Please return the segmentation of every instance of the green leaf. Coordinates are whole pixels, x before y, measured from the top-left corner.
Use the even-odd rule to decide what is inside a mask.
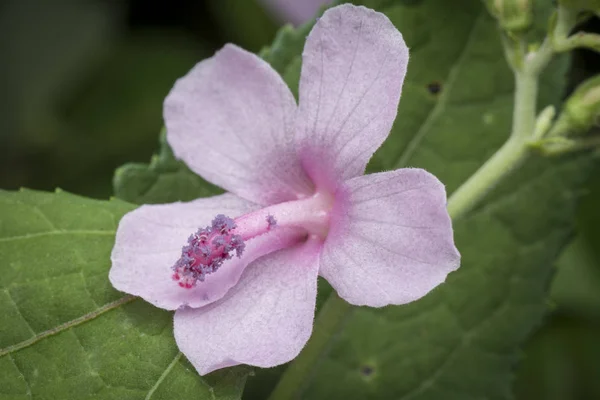
[[[559,311],[568,312],[582,317],[593,318],[600,318],[600,249],[598,245],[600,241],[600,195],[600,185],[595,178],[600,172],[600,164],[597,164],[591,175],[591,178],[585,187],[586,193],[582,198],[577,211],[577,228],[578,234],[570,244],[564,250],[557,262],[557,273],[552,285],[551,296]]]
[[[600,357],[600,343],[597,339],[600,335],[600,326],[596,321],[592,321],[567,315],[555,314],[545,324],[544,328],[535,334],[532,341],[525,348],[526,353],[515,384],[515,397],[519,400],[530,400],[534,399],[555,400],[596,399],[600,398],[600,382],[598,378],[598,361]]]
[[[569,312],[572,314],[590,318],[600,318],[600,266],[595,256],[595,251],[585,239],[585,237],[580,234],[567,246],[557,262],[557,272],[552,285],[551,297],[559,311]]]
[[[144,301],[115,291],[107,279],[117,221],[134,206],[121,201],[100,201],[83,198],[63,192],[48,193],[25,190],[17,192],[0,191],[0,252],[2,264],[0,279],[0,368],[0,398],[5,399],[164,399],[239,399],[247,374],[246,368],[228,369],[202,378],[177,350],[172,333],[172,313],[155,308]]]
[[[208,197],[222,192],[222,190],[207,182],[193,172],[181,162],[175,159],[171,150],[166,143],[166,137],[163,130],[160,137],[160,152],[152,158],[150,164],[128,163],[116,170],[113,182],[116,197],[129,202],[139,204],[165,203],[179,201],[187,201],[202,197]]]
[[[523,343],[539,323],[547,308],[549,283],[554,261],[573,233],[573,213],[582,183],[590,168],[590,158],[586,153],[570,157],[545,160],[534,155],[525,165],[490,194],[485,202],[468,217],[455,223],[456,242],[463,256],[462,266],[446,283],[421,300],[405,306],[380,309],[358,308],[348,319],[345,329],[336,336],[299,395],[307,399],[330,398],[361,399],[511,399],[513,372]],[[353,2],[383,11],[402,32],[411,50],[411,60],[397,119],[389,138],[369,164],[369,172],[409,166],[426,168],[437,175],[451,192],[469,177],[508,138],[512,112],[513,77],[504,60],[495,21],[489,16],[480,0],[464,0],[459,8],[443,0],[366,0]],[[287,27],[281,30],[270,49],[266,49],[260,54],[282,75],[296,96],[301,66],[301,52],[310,24],[297,30]],[[557,103],[564,86],[565,58],[555,62],[543,77],[540,92],[540,106]],[[273,384],[278,370],[260,371],[250,382],[245,398],[263,398],[268,389],[255,386]],[[536,4],[542,26],[550,3],[540,0]],[[439,85],[440,92],[431,91],[432,84]]]
[[[600,181],[593,178],[600,175],[600,165],[599,163],[591,173],[592,177],[586,186],[587,193],[582,198],[577,217],[578,229],[582,236],[582,238],[595,261],[597,267],[596,272],[600,274],[600,247],[596,245],[600,242]]]
[[[546,310],[551,266],[573,233],[573,216],[578,193],[590,167],[590,158],[586,153],[572,157],[548,160],[533,156],[519,172],[500,185],[471,216],[455,223],[455,238],[463,257],[462,267],[450,276],[445,284],[420,301],[401,307],[390,307],[380,310],[360,308],[354,312],[304,386],[301,398],[393,399],[503,399],[512,397],[511,382],[522,344],[539,323]],[[495,23],[478,0],[464,1],[459,9],[445,1],[386,1],[366,0],[354,2],[385,12],[403,34],[411,51],[411,59],[396,122],[388,139],[372,160],[368,169],[374,171],[410,166],[425,168],[437,175],[451,193],[483,164],[507,138],[511,126],[513,77],[504,60]],[[302,40],[309,26],[300,31],[283,29],[271,49],[263,51],[263,56],[279,71],[293,90],[297,87],[301,63]],[[564,85],[565,59],[558,59],[543,77],[540,92],[540,106],[558,102]],[[537,1],[536,8],[542,26],[549,10],[547,2]],[[429,89],[434,83],[442,90],[433,94]]]
[[[586,193],[582,198],[577,210],[578,234],[564,250],[556,263],[557,269],[551,289],[552,314],[544,321],[544,325],[528,342],[525,347],[524,361],[519,367],[515,387],[516,398],[525,400],[534,399],[554,400],[593,399],[600,398],[600,383],[597,378],[598,364],[600,357],[600,343],[598,339],[600,332],[600,267],[597,248],[600,217],[599,201],[600,187],[594,178],[599,171],[597,167],[592,173],[590,181],[585,187]]]

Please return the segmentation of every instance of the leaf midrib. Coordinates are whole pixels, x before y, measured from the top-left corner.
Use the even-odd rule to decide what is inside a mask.
[[[137,297],[129,295],[125,296],[112,302],[108,303],[101,307],[82,316],[39,333],[34,336],[19,343],[12,345],[0,350],[0,357],[19,351],[32,345],[50,336],[52,336],[96,318],[105,313],[118,308],[137,299]]]
[[[12,236],[0,238],[0,242],[7,242],[19,240],[24,240],[38,238],[47,236],[64,235],[98,235],[115,236],[115,229],[111,230],[56,230],[20,235]]]

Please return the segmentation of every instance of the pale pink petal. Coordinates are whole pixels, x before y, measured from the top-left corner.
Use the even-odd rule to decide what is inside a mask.
[[[160,205],[144,205],[125,215],[120,221],[111,258],[113,264],[108,277],[116,289],[138,296],[159,307],[167,309],[176,309],[183,305],[199,307],[222,298],[231,287],[236,284],[246,265],[258,256],[253,248],[260,245],[258,240],[249,242],[243,256],[239,259],[234,257],[225,264],[215,273],[207,275],[205,282],[199,282],[195,288],[184,289],[171,279],[173,272],[171,268],[181,255],[181,249],[187,242],[187,238],[199,228],[209,225],[214,216],[221,213],[233,218],[256,209],[257,205],[230,194],[225,194],[209,198],[205,198],[185,203],[176,203]]]
[[[174,333],[177,344],[201,375],[222,368],[239,364],[247,364],[260,367],[271,367],[285,363],[296,357],[311,335],[315,308],[318,268],[318,255],[321,244],[313,239],[303,244],[265,256],[250,264],[236,286],[219,301],[199,309],[184,309],[176,311],[174,321]]]
[[[164,103],[164,115],[167,132],[167,139],[176,156],[181,159],[194,171],[207,180],[245,199],[262,204],[269,204],[295,199],[299,193],[311,193],[312,184],[305,175],[296,156],[294,141],[293,122],[296,105],[292,94],[279,75],[264,61],[255,55],[232,45],[227,45],[211,58],[198,63],[187,75],[177,81]]]
[[[319,8],[331,3],[333,0],[260,0],[264,4],[284,22],[289,22],[295,25],[299,25],[308,21],[314,18],[318,12]]]
[[[454,244],[451,221],[446,209],[446,195],[444,185],[428,172],[420,169],[401,169],[394,171],[357,177],[345,182],[336,194],[336,203],[331,215],[330,230],[322,252],[320,274],[331,283],[340,296],[352,304],[379,307],[391,304],[404,304],[422,297],[445,280],[447,275],[459,266],[460,256]]]
[[[304,50],[299,92],[298,136],[301,160],[305,169],[314,181],[321,186],[334,186],[337,181],[361,175],[373,153],[382,143],[389,133],[395,118],[408,61],[408,50],[400,33],[385,15],[366,8],[345,4],[328,10],[316,24],[307,39]]]

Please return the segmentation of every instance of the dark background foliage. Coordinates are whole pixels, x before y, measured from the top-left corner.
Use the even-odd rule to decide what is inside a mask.
[[[112,196],[112,176],[117,167],[129,161],[147,162],[158,149],[157,136],[162,124],[162,101],[176,78],[182,75],[197,61],[209,56],[226,42],[234,42],[247,49],[257,51],[271,43],[280,23],[258,4],[250,0],[187,0],[152,2],[141,0],[117,1],[83,0],[64,0],[53,2],[38,0],[6,0],[0,3],[0,186],[5,189],[29,188],[51,190],[57,187],[76,193],[99,198]],[[552,289],[551,312],[541,327],[524,348],[524,359],[518,372],[515,387],[518,398],[560,400],[600,398],[600,228],[600,185],[597,172],[589,184],[578,213],[578,234],[560,258]],[[571,88],[585,77],[600,71],[600,58],[591,52],[579,51],[574,56],[568,83]],[[585,30],[600,30],[598,19],[585,24]]]

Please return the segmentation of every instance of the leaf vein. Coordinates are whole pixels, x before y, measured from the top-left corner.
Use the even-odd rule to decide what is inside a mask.
[[[457,319],[457,327],[464,332],[459,341],[449,352],[447,356],[431,374],[427,379],[422,380],[420,384],[412,390],[401,397],[400,400],[407,400],[412,398],[432,386],[436,384],[437,379],[440,375],[457,355],[459,349],[470,344],[483,324],[497,315],[501,310],[506,308],[509,303],[507,300],[509,296],[506,296],[503,302],[498,305],[486,318],[481,320],[475,325],[465,330],[461,324],[455,311],[448,308],[450,312]],[[514,277],[510,279],[514,282]]]
[[[15,300],[13,298],[10,292],[7,288],[4,288],[4,290],[10,300],[14,306],[17,312],[21,318],[25,323],[32,334],[35,334],[35,331],[24,316],[21,311],[19,306]]]
[[[29,399],[32,399],[32,393],[30,384],[27,379],[25,375],[18,366],[14,359],[11,355],[9,355],[9,359],[23,379],[25,383],[27,390],[26,394]]]
[[[28,339],[14,345],[12,345],[0,350],[0,357],[4,356],[11,353],[19,351],[36,343],[39,341],[84,323],[97,317],[105,313],[135,300],[137,297],[128,295],[105,305],[97,309],[82,316],[42,332]]]
[[[169,374],[174,367],[180,359],[183,353],[179,352],[177,354],[171,362],[166,368],[160,376],[156,382],[146,395],[145,400],[150,400],[153,395],[162,382]]]
[[[101,235],[114,236],[115,232],[114,230],[55,230],[51,231],[41,232],[36,233],[13,236],[8,237],[0,238],[0,242],[7,242],[21,240],[31,239],[48,236],[61,235]]]

